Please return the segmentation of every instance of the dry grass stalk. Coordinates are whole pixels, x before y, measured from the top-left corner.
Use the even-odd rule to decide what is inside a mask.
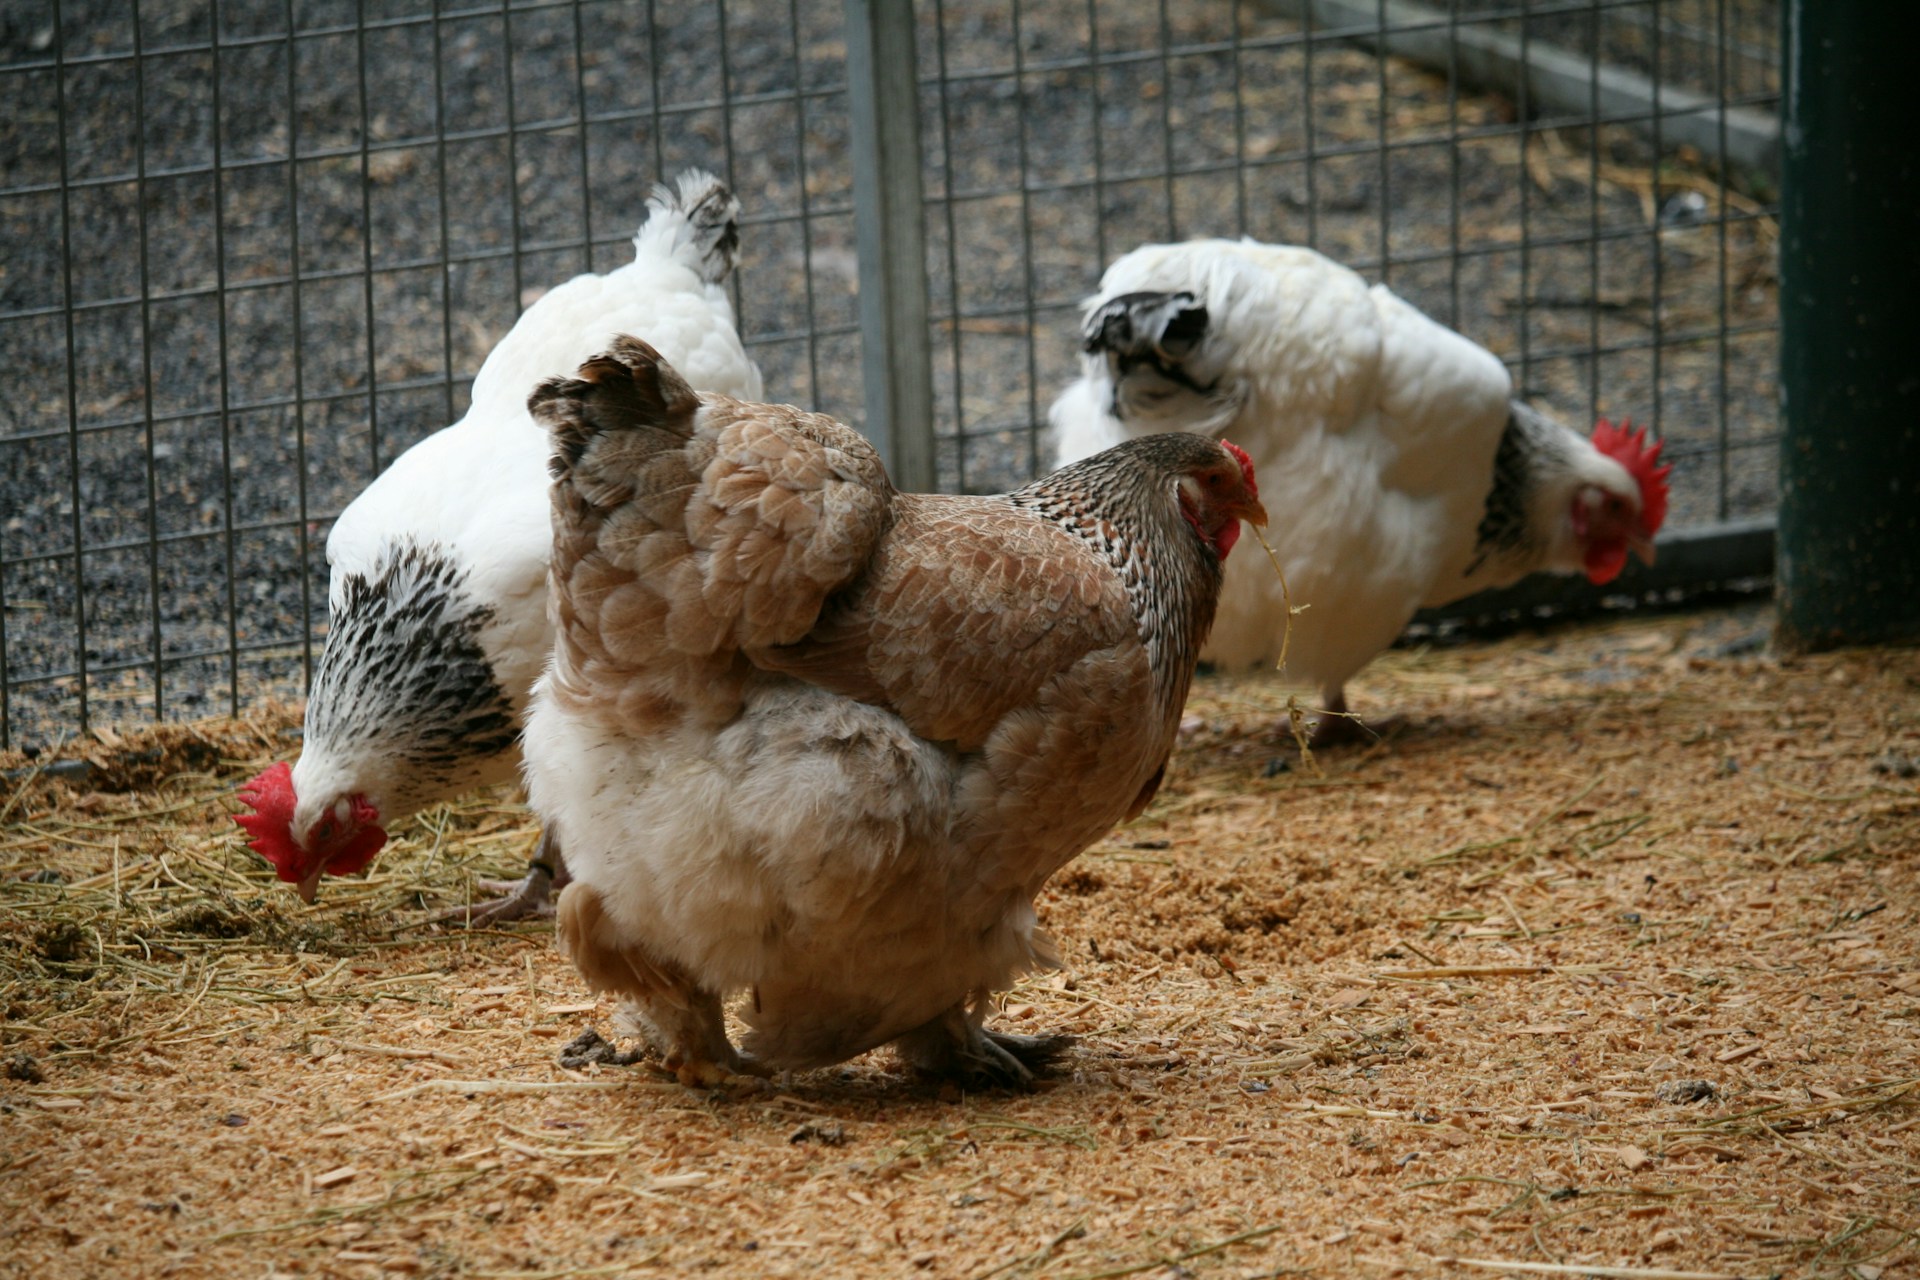
[[[1439,1264],[1531,1274],[1605,1277],[1609,1280],[1742,1280],[1742,1276],[1723,1272],[1692,1271],[1579,1263],[1565,1264],[1455,1257],[1440,1257],[1432,1260]]]

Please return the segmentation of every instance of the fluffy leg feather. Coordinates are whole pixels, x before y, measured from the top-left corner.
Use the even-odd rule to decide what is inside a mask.
[[[621,1020],[649,1041],[661,1054],[664,1066],[689,1088],[723,1085],[744,1073],[764,1074],[764,1070],[739,1054],[728,1040],[719,996],[698,986],[672,966],[657,961],[640,946],[621,937],[619,929],[607,915],[600,894],[591,885],[571,884],[559,898],[555,919],[562,948],[594,992],[610,992],[624,998]]]
[[[767,1076],[768,1070],[737,1052],[727,1037],[722,1006],[718,996],[700,989],[683,992],[684,1004],[673,1000],[636,997],[623,1007],[616,1021],[621,1028],[644,1038],[660,1053],[664,1067],[675,1075],[681,1084],[690,1088],[714,1088],[736,1082],[744,1075]]]

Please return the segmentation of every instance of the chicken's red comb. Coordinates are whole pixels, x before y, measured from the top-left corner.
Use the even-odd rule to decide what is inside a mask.
[[[290,765],[283,761],[270,767],[246,783],[236,797],[254,811],[234,815],[236,823],[249,834],[251,847],[275,868],[278,879],[296,884],[301,878],[297,862],[297,853],[291,837],[291,827],[296,804]]]
[[[1254,467],[1249,456],[1243,449],[1229,441],[1222,439],[1220,444],[1239,464],[1249,495],[1258,498],[1258,490]]]
[[[1654,441],[1649,447],[1647,427],[1634,432],[1630,420],[1617,427],[1605,418],[1598,420],[1590,440],[1597,450],[1613,458],[1628,470],[1639,487],[1642,500],[1641,521],[1646,535],[1650,537],[1661,527],[1667,511],[1669,490],[1667,479],[1672,469],[1672,465],[1658,466],[1663,441]]]

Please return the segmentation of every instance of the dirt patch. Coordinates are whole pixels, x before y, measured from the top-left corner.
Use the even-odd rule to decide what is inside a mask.
[[[373,874],[304,908],[232,839],[230,788],[284,745],[265,722],[193,726],[223,751],[220,767],[105,796],[38,784],[21,792],[0,833],[0,1274],[558,1276],[705,1270],[730,1275],[1029,1277],[1520,1274],[1517,1263],[1575,1274],[1899,1276],[1915,1268],[1920,1168],[1920,789],[1896,764],[1920,755],[1920,652],[1865,651],[1783,662],[1754,647],[1767,616],[1745,609],[1621,622],[1384,657],[1355,690],[1360,710],[1405,717],[1385,742],[1304,765],[1277,730],[1282,690],[1264,679],[1203,679],[1172,783],[1147,816],[1093,848],[1047,889],[1041,908],[1069,963],[1010,994],[999,1025],[1080,1036],[1059,1078],[1035,1094],[966,1096],[917,1081],[881,1054],[745,1095],[690,1094],[642,1064],[561,1069],[557,1056],[588,1024],[614,1036],[610,1007],[587,996],[542,927],[465,936],[422,923],[424,913],[523,861],[534,832],[508,797],[484,796],[402,831]]]

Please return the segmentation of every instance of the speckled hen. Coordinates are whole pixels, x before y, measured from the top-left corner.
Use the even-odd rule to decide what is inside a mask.
[[[1057,962],[1031,905],[1043,881],[1117,822],[1142,810],[1158,787],[1240,520],[1265,521],[1249,466],[1235,447],[1184,435],[1133,441],[998,498],[898,494],[866,440],[840,423],[795,409],[698,394],[644,342],[624,340],[571,378],[546,384],[532,404],[554,437],[552,592],[557,648],[529,711],[525,750],[531,804],[566,833],[574,880],[558,903],[561,943],[593,989],[617,993],[682,1081],[707,1084],[737,1071],[821,1067],[888,1043],[917,1066],[988,1081],[1022,1082],[1059,1044],[984,1030],[989,995],[1024,971]],[[740,992],[744,1055],[727,1038],[722,1001]]]

